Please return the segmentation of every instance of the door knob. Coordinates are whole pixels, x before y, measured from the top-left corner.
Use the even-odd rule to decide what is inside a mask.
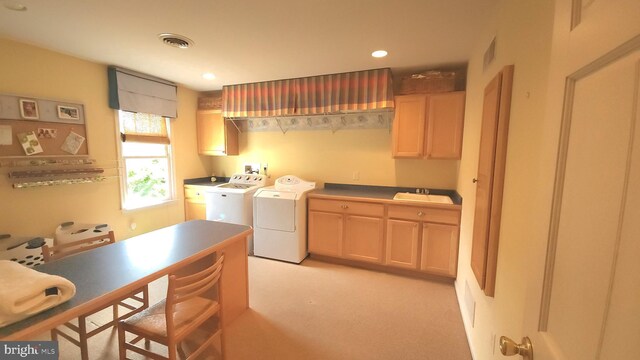
[[[478,179],[477,178],[473,178],[472,181],[472,183],[477,183],[478,181]]]
[[[499,344],[501,353],[506,356],[521,355],[524,360],[533,360],[533,347],[531,342],[528,337],[522,337],[522,343],[518,344],[510,338],[501,335]]]

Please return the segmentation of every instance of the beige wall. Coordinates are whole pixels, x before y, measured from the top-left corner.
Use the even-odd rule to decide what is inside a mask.
[[[518,340],[524,336],[522,326],[526,300],[524,296],[528,269],[526,251],[528,241],[544,241],[544,235],[540,237],[538,223],[548,216],[547,208],[531,206],[541,202],[533,197],[539,193],[530,190],[541,183],[539,167],[542,158],[537,148],[546,142],[542,138],[553,19],[553,0],[530,2],[501,0],[498,4],[499,9],[489,27],[482,33],[470,60],[468,74],[465,128],[463,151],[457,188],[464,200],[461,227],[459,267],[456,288],[472,351],[476,360],[503,358],[497,346],[497,340],[502,334]],[[502,67],[514,63],[515,68],[508,147],[498,262],[498,270],[495,298],[485,297],[470,268],[470,260],[475,200],[475,186],[471,180],[476,175],[478,159],[483,91],[484,87]],[[485,72],[482,68],[483,54],[493,36],[497,36],[496,60]],[[465,301],[467,283],[476,306],[474,324],[468,313]]]
[[[66,100],[85,104],[89,151],[90,157],[97,160],[98,164],[106,169],[110,177],[103,183],[68,185],[27,189],[12,189],[6,175],[8,168],[0,168],[0,233],[6,232],[15,235],[51,235],[58,224],[65,221],[93,223],[108,223],[115,230],[117,238],[121,239],[179,222],[184,220],[183,194],[181,185],[184,178],[205,176],[210,173],[210,159],[197,156],[195,137],[195,110],[197,106],[197,93],[182,87],[178,88],[179,118],[171,121],[175,160],[175,169],[178,200],[151,209],[128,212],[121,211],[119,180],[117,176],[117,148],[115,128],[115,112],[107,105],[108,91],[106,66],[0,38],[0,92],[25,96]],[[129,227],[131,222],[137,222],[137,229],[133,232]]]
[[[328,130],[279,132],[251,132],[240,134],[240,155],[231,157],[214,157],[212,161],[215,175],[228,176],[243,169],[243,163],[269,163],[270,182],[284,175],[295,175],[309,181],[316,181],[321,185],[326,182],[371,185],[421,187],[455,189],[459,161],[451,160],[416,160],[408,159],[396,160],[391,157],[391,135],[388,129],[368,129],[364,130],[339,130],[334,133]],[[358,180],[353,179],[353,172],[359,172]]]

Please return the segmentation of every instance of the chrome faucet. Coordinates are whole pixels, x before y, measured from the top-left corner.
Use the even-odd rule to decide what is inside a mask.
[[[425,188],[416,188],[416,194],[429,194],[429,189]]]

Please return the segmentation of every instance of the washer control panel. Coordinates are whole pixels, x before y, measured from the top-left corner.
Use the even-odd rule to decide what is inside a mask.
[[[309,182],[292,175],[287,175],[277,179],[275,183],[275,190],[291,191],[300,192],[308,191],[315,188],[316,185],[315,182]]]
[[[235,174],[230,177],[229,183],[237,184],[264,186],[266,185],[266,176],[258,174]]]

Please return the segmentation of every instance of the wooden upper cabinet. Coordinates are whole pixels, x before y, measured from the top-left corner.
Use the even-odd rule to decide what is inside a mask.
[[[422,94],[412,95],[397,96],[395,99],[395,116],[392,129],[393,137],[392,153],[394,158],[419,158],[423,157],[424,151],[425,129],[426,103],[426,95]]]
[[[427,106],[426,149],[426,158],[433,159],[461,159],[465,101],[465,92],[450,92],[452,93],[430,94],[428,97]]]
[[[465,98],[465,91],[429,94],[404,95],[395,97],[395,116],[393,126],[393,144],[392,153],[394,158],[459,159],[461,155]]]
[[[239,155],[238,134],[238,129],[229,121],[225,121],[219,110],[198,110],[196,118],[197,124],[197,133],[198,153],[202,155],[217,155],[221,156],[230,155]]]

